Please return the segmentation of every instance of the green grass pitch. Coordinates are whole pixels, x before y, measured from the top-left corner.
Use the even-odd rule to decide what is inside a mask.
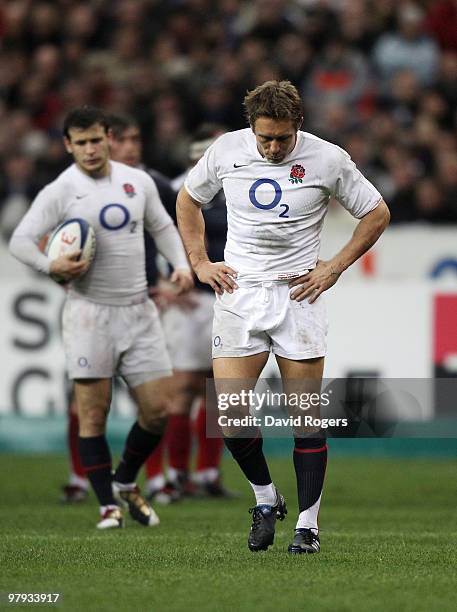
[[[158,509],[162,522],[159,527],[146,529],[127,519],[125,530],[96,532],[97,509],[94,500],[72,508],[57,504],[58,488],[67,472],[64,456],[22,456],[0,455],[1,490],[0,503],[0,609],[32,607],[6,604],[5,592],[61,592],[60,606],[38,605],[57,609],[95,611],[127,610],[142,611],[214,610],[278,612],[305,609],[319,611],[407,611],[454,610],[457,558],[456,495],[456,464],[451,461],[398,460],[330,457],[320,521],[322,550],[320,555],[292,557],[285,552],[292,535],[297,511],[293,470],[290,459],[277,457],[270,462],[273,477],[288,501],[289,515],[283,523],[278,523],[275,544],[267,553],[249,553],[246,543],[250,520],[247,510],[252,503],[251,493],[232,461],[226,458],[224,465],[227,485],[243,494],[236,501],[189,501]]]

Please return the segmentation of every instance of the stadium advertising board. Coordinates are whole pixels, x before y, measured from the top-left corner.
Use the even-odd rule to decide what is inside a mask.
[[[454,239],[446,229],[430,233],[427,227],[390,229],[370,253],[371,263],[357,263],[326,296],[330,323],[325,374],[327,378],[342,378],[354,376],[375,376],[383,378],[428,378],[454,375],[457,358],[457,338],[450,333],[449,318],[456,309],[456,275],[453,266],[445,263],[457,258]],[[50,280],[33,273],[11,258],[2,243],[0,254],[6,265],[1,268],[0,279],[2,295],[0,314],[2,318],[0,363],[3,375],[3,383],[0,388],[0,414],[18,414],[40,416],[66,413],[68,386],[60,337],[61,311],[64,298],[64,290]],[[346,239],[349,228],[329,223],[324,244],[330,244],[333,251]],[[121,385],[116,394],[114,412],[128,415],[132,408],[127,394]],[[437,279],[431,279],[431,271],[442,270]],[[432,401],[425,411],[431,415]],[[417,248],[426,242],[427,249]]]

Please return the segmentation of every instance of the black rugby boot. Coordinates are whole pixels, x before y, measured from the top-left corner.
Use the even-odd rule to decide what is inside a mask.
[[[265,504],[260,504],[248,510],[253,516],[252,523],[248,539],[248,546],[251,551],[256,551],[267,550],[268,547],[273,544],[275,531],[276,520],[284,520],[287,510],[286,504],[283,496],[276,490],[277,503],[273,506]]]
[[[320,543],[319,536],[310,529],[301,528],[295,530],[295,533],[293,541],[288,547],[288,552],[294,554],[312,554],[320,552]]]

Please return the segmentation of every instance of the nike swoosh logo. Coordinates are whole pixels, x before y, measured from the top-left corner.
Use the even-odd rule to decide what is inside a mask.
[[[81,199],[87,197],[88,194],[83,194],[85,195],[76,195],[76,199]]]
[[[250,164],[238,164],[234,163],[233,166],[235,168],[245,167],[249,165]]]

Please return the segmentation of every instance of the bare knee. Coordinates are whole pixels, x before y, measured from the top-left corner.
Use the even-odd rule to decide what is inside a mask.
[[[165,430],[170,404],[170,400],[168,394],[162,390],[162,392],[159,392],[154,396],[145,401],[144,398],[141,403],[137,403],[138,411],[138,422],[143,428],[152,433],[162,434]]]
[[[167,418],[165,415],[149,414],[139,414],[138,418],[138,422],[141,427],[147,431],[154,434],[159,435],[163,435],[166,427],[167,422]]]
[[[170,380],[164,378],[150,381],[131,389],[131,394],[138,408],[138,421],[141,427],[152,433],[163,433],[166,423],[166,418],[170,402]]]
[[[105,431],[108,412],[108,407],[96,405],[94,406],[89,406],[79,407],[80,434],[83,436],[95,436],[102,435]]]

